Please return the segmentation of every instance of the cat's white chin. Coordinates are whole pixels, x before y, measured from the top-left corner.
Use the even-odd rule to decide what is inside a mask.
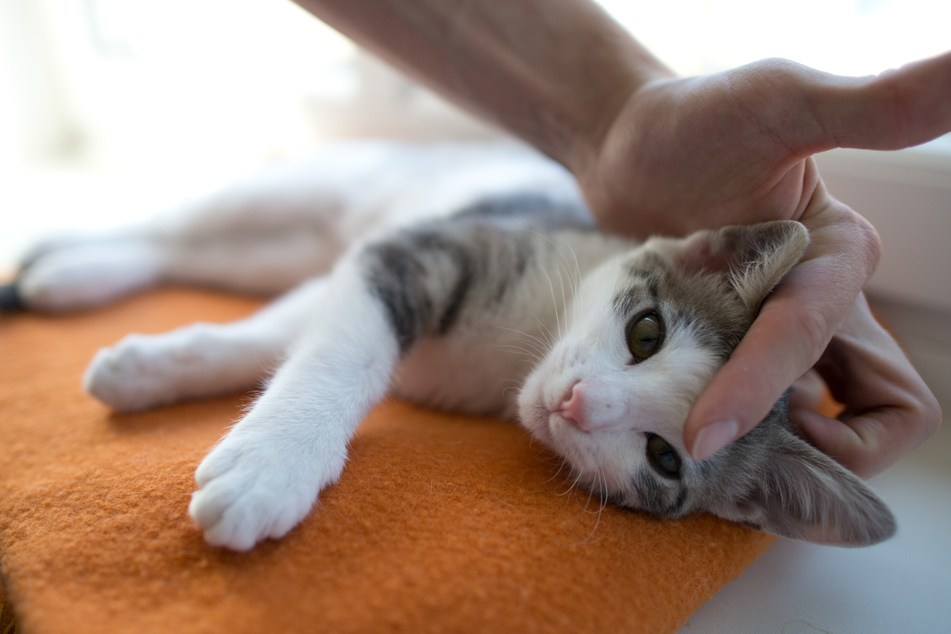
[[[595,472],[613,462],[603,449],[604,443],[594,434],[590,434],[579,429],[570,422],[555,414],[552,418],[548,427],[552,441],[552,448],[560,455],[566,458],[577,471],[584,473]]]
[[[557,412],[542,405],[533,406],[530,416],[523,408],[521,420],[523,425],[531,432],[533,437],[568,462],[576,474],[580,474],[582,483],[587,483],[589,475],[604,471],[607,466],[616,462],[604,449],[606,439],[599,438],[597,433],[586,432]],[[591,475],[590,479],[593,483],[596,478]]]

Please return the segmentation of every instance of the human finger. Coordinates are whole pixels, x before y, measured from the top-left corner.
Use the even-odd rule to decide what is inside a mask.
[[[701,460],[709,457],[756,426],[767,414],[782,394],[819,360],[836,329],[876,266],[880,251],[878,237],[871,225],[848,207],[826,195],[823,188],[819,195],[826,196],[820,210],[803,217],[812,242],[802,262],[792,269],[764,304],[759,315],[731,357],[696,401],[685,424],[684,439],[694,459]]]
[[[791,132],[800,136],[792,142],[799,148],[811,154],[838,147],[884,150],[895,150],[926,142],[951,131],[951,51],[938,56],[915,62],[869,77],[846,77],[823,73],[802,66],[791,72],[799,75],[800,105],[814,119],[814,125],[797,125]]]
[[[834,398],[846,406],[837,420],[806,410],[794,410],[793,420],[814,445],[860,476],[868,477],[883,470],[932,434],[941,422],[941,410],[935,398],[892,336],[875,320],[864,297],[860,294],[816,366],[817,372],[822,375]]]
[[[804,409],[813,411],[817,411],[827,402],[827,387],[821,376],[813,369],[808,371],[793,384],[789,400],[791,409]]]

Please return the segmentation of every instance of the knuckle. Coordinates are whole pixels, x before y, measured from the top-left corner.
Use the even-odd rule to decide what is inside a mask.
[[[891,69],[871,78],[866,85],[866,93],[872,102],[879,104],[877,111],[873,114],[875,127],[887,135],[886,143],[896,149],[908,143],[903,141],[915,127],[916,99],[905,74],[899,69]]]
[[[768,79],[772,85],[776,85],[785,89],[784,91],[794,95],[800,92],[799,84],[801,84],[803,76],[807,74],[809,69],[805,66],[791,59],[779,57],[770,57],[749,64],[748,69]]]
[[[941,407],[937,400],[931,392],[927,391],[923,398],[919,418],[921,422],[920,427],[923,436],[922,440],[931,436],[940,428],[943,419]]]
[[[880,235],[874,225],[857,212],[847,206],[843,205],[839,208],[837,238],[850,255],[854,262],[864,266],[866,277],[871,277],[881,258],[883,249]]]
[[[832,324],[825,314],[817,310],[807,310],[805,311],[798,311],[791,316],[793,330],[799,334],[813,354],[817,358],[827,346],[832,337],[833,331]]]
[[[861,253],[866,257],[871,274],[877,266],[882,254],[882,242],[879,233],[871,223],[859,214],[856,214],[856,234],[855,239]]]
[[[898,428],[908,450],[914,448],[937,432],[942,423],[942,408],[932,392],[922,382],[908,390],[904,405],[899,409],[902,413]]]

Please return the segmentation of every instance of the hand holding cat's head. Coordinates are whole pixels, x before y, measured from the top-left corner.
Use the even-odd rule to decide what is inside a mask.
[[[752,433],[708,460],[694,462],[683,444],[683,426],[692,404],[747,331],[768,293],[801,258],[809,243],[807,231],[797,222],[780,221],[697,233],[685,239],[658,238],[604,264],[584,278],[565,316],[566,328],[544,360],[527,379],[519,399],[520,418],[535,436],[567,460],[579,481],[614,502],[670,518],[702,510],[788,537],[845,545],[861,545],[879,542],[894,533],[894,519],[886,507],[863,482],[792,433],[784,400]]]

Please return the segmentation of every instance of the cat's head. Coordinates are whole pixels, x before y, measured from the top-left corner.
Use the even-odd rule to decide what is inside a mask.
[[[895,532],[894,518],[885,505],[861,480],[791,432],[785,398],[779,402],[765,421],[744,437],[705,461],[693,461],[683,443],[683,427],[690,407],[747,331],[767,294],[800,259],[810,242],[805,227],[790,220],[699,233],[682,240],[655,239],[600,266],[584,278],[568,312],[566,330],[525,382],[519,397],[520,419],[533,435],[567,460],[577,480],[595,493],[618,504],[672,519],[700,510],[780,535],[826,544],[867,545],[886,539]]]

